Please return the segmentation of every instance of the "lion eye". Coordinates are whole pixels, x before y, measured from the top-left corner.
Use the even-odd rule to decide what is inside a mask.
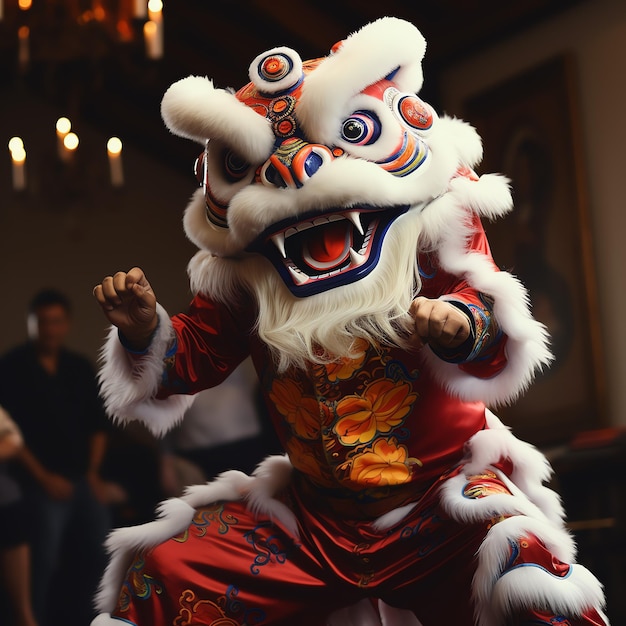
[[[373,143],[380,137],[381,129],[380,121],[374,113],[365,111],[357,111],[343,122],[341,130],[341,137],[346,141],[355,145],[368,145]]]
[[[224,153],[224,172],[228,180],[234,183],[243,179],[250,169],[250,164],[234,152],[229,150]]]

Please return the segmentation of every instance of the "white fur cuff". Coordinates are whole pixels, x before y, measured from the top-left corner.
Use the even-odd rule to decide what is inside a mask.
[[[151,343],[145,354],[134,356],[130,355],[119,340],[117,327],[112,326],[100,354],[101,366],[98,375],[100,390],[107,412],[112,419],[119,422],[142,421],[154,435],[161,435],[180,420],[193,401],[191,396],[172,396],[164,400],[155,400],[164,368],[164,359],[175,338],[174,332],[169,316],[163,307],[157,304],[158,325]]]

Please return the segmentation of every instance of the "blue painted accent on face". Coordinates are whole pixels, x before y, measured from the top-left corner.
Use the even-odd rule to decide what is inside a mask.
[[[400,68],[400,66],[397,67],[384,78],[389,81],[393,81],[394,78],[398,72]]]
[[[321,156],[315,153],[311,153],[305,160],[304,169],[306,173],[309,177],[314,175],[323,164],[323,160]]]

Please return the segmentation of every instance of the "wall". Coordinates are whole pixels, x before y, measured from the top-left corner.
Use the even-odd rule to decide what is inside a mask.
[[[626,4],[621,0],[596,0],[583,3],[556,18],[456,64],[440,75],[443,102],[447,113],[462,116],[464,99],[559,53],[571,53],[576,57],[582,141],[586,165],[589,202],[598,291],[597,315],[591,322],[600,325],[606,374],[607,422],[617,425],[626,425],[626,327],[622,320],[626,307],[626,215],[622,185],[624,178],[624,148],[626,141],[626,84],[624,80],[624,63],[626,59]]]
[[[67,293],[74,304],[74,324],[69,344],[95,361],[107,323],[92,295],[93,286],[106,275],[138,265],[144,268],[160,301],[171,312],[185,308],[190,299],[185,266],[195,249],[186,239],[182,227],[182,212],[196,184],[192,171],[193,161],[202,149],[189,142],[189,176],[173,172],[152,156],[129,144],[124,144],[123,155],[126,185],[118,191],[110,186],[105,137],[79,120],[73,120],[80,142],[73,165],[64,167],[57,158],[55,122],[62,113],[31,96],[19,86],[0,98],[0,139],[3,145],[0,163],[0,353],[26,338],[25,314],[30,297],[41,287],[55,287]],[[11,183],[11,166],[6,143],[13,134],[23,136],[27,153],[28,190],[22,193],[14,193]]]

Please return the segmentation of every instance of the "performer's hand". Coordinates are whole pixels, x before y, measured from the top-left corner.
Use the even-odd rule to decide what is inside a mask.
[[[157,325],[156,304],[156,297],[142,270],[136,267],[127,272],[118,272],[114,275],[105,277],[102,282],[94,288],[94,295],[108,320],[113,324],[118,327],[126,339],[134,349],[143,350],[149,345],[150,338]]]
[[[412,302],[409,312],[414,321],[415,335],[416,342],[423,344],[427,343],[443,349],[457,347],[467,340],[471,331],[471,327],[469,319],[461,310],[444,300],[432,299],[420,296]]]

